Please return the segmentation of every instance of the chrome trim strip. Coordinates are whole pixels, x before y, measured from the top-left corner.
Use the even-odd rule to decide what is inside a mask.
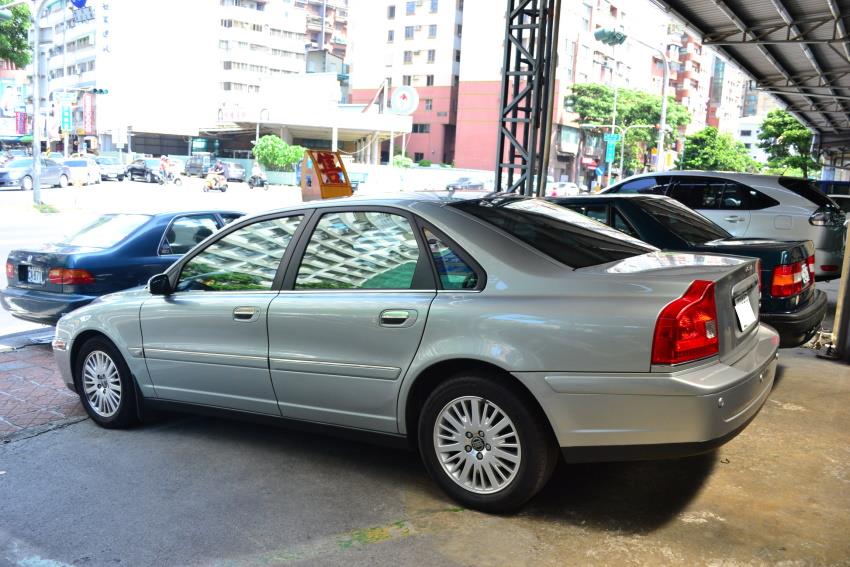
[[[340,293],[385,294],[432,294],[437,292],[437,290],[431,289],[416,290],[396,289],[364,289],[350,288],[348,289],[329,289],[325,290],[307,289],[301,290],[297,289],[289,290],[282,290],[278,293],[282,295],[287,294],[305,294],[309,295],[316,294]]]
[[[287,359],[271,357],[269,361],[271,370],[277,371],[302,372],[313,374],[324,374],[350,376],[354,374],[358,377],[363,377],[395,381],[401,373],[401,369],[397,367],[380,366],[320,361]]]
[[[201,364],[218,364],[226,366],[236,366],[240,367],[268,369],[268,358],[259,356],[226,354],[222,353],[211,353],[165,349],[147,348],[145,351],[145,358],[150,361],[168,361],[184,363]]]
[[[148,348],[145,352],[148,353],[184,354],[198,356],[219,357],[258,360],[267,360],[263,357],[246,355],[236,355],[220,353],[208,353],[193,351]]]
[[[132,356],[142,358],[144,357],[144,349],[140,347],[128,347],[128,350]]]

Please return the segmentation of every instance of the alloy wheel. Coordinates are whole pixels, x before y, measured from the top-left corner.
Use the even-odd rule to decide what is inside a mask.
[[[477,396],[463,396],[450,401],[439,413],[434,425],[433,441],[436,454],[443,470],[453,481],[465,489],[477,494],[491,494],[506,488],[515,478],[519,470],[522,458],[522,449],[515,425],[508,415],[493,402]]]
[[[101,417],[110,417],[118,411],[121,402],[122,390],[120,376],[117,366],[111,357],[103,351],[95,350],[88,355],[83,365],[83,372],[82,381],[85,396],[92,410]]]

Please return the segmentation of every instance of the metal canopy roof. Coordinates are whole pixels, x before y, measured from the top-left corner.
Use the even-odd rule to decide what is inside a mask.
[[[819,135],[822,148],[850,150],[850,32],[850,0],[655,0],[702,35],[702,44],[713,46],[738,65],[754,79],[758,88],[774,95],[796,116]]]

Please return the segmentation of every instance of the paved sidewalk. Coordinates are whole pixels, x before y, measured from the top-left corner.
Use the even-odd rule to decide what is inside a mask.
[[[50,345],[33,345],[5,352],[0,352],[0,439],[11,436],[25,429],[49,424],[86,415],[78,397],[65,386],[56,367]]]

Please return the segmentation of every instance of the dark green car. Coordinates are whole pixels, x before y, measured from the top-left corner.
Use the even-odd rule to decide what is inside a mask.
[[[781,241],[762,239],[736,238],[715,223],[672,199],[664,196],[644,194],[601,194],[587,196],[552,198],[553,202],[569,208],[661,249],[755,257],[760,260],[761,291],[760,320],[774,327],[779,333],[783,348],[798,346],[810,340],[819,329],[827,309],[827,298],[824,292],[816,289],[814,278],[815,247],[812,241]]]

